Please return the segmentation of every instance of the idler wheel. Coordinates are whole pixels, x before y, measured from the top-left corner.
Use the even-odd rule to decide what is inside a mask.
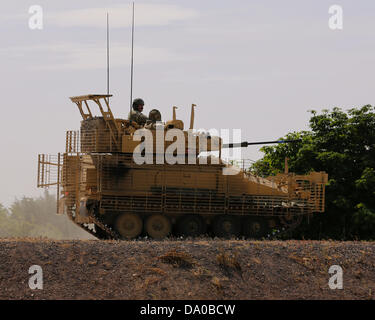
[[[148,235],[153,238],[159,240],[165,238],[170,234],[171,230],[171,223],[169,219],[166,216],[162,215],[150,215],[152,216],[148,217],[145,225],[145,229]]]
[[[128,239],[133,239],[137,237],[141,234],[143,226],[143,224],[142,220],[138,215],[129,213],[124,213],[119,216],[116,221],[115,225],[116,229],[123,238]]]
[[[215,236],[225,238],[238,237],[240,234],[241,229],[239,220],[237,217],[229,215],[220,215],[215,218],[213,225],[213,231]]]
[[[243,226],[243,233],[246,237],[253,238],[260,238],[266,235],[266,234],[268,230],[266,220],[261,217],[249,217],[245,219]]]
[[[206,231],[206,225],[204,219],[199,215],[187,215],[182,217],[181,217],[178,222],[177,229],[178,227],[178,233],[186,237],[196,237],[205,233]]]

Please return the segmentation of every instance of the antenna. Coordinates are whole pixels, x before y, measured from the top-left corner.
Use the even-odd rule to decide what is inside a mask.
[[[195,115],[194,113],[196,105],[194,104],[192,104],[191,113],[190,125],[190,129],[193,129],[194,127],[194,119]]]
[[[131,51],[131,79],[130,96],[130,112],[132,109],[132,105],[133,87],[133,71],[134,63],[133,65],[134,58],[133,60],[134,50],[134,3],[133,1],[132,10],[132,34]]]
[[[106,16],[107,18],[107,95],[109,95],[110,86],[109,79],[109,72],[110,74],[109,65],[109,16],[108,11]],[[108,96],[108,100],[109,102],[109,98]]]

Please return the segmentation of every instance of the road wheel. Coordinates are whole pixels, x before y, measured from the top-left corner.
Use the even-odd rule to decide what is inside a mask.
[[[206,225],[203,219],[200,215],[187,215],[182,217],[181,217],[178,222],[177,229],[178,227],[178,233],[186,237],[196,237],[205,233],[206,231]]]
[[[281,215],[280,216],[280,221],[283,226],[288,229],[293,229],[300,225],[303,219],[303,218],[302,214],[294,214],[289,211],[288,211]]]
[[[155,239],[161,239],[165,238],[170,234],[171,230],[171,223],[169,219],[166,216],[162,215],[151,215],[147,220],[145,225],[145,229],[148,235],[151,237]]]
[[[276,229],[278,227],[277,220],[274,218],[269,218],[268,221],[268,225],[270,229]]]
[[[240,227],[240,223],[238,218],[234,216],[228,215],[220,215],[215,218],[213,225],[213,229],[214,235],[218,237],[229,238],[235,236],[233,237],[238,237],[240,233],[241,228]]]
[[[260,238],[266,235],[268,230],[266,220],[261,217],[249,217],[245,219],[243,226],[243,233],[246,237],[253,238]]]
[[[138,215],[129,213],[124,213],[119,216],[116,221],[115,225],[116,229],[121,236],[126,239],[132,239],[138,237],[141,233],[142,232],[143,224],[142,220]]]

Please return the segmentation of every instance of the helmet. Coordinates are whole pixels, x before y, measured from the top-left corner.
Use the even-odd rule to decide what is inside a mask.
[[[152,109],[149,113],[149,117],[147,118],[153,122],[161,121],[161,113],[156,109]]]
[[[138,98],[136,99],[134,99],[132,107],[133,107],[133,110],[137,110],[137,107],[140,105],[144,105],[144,101],[142,99]]]

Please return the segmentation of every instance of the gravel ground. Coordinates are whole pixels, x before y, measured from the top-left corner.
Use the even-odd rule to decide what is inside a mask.
[[[97,240],[77,241],[56,241],[40,239],[2,239],[0,243],[0,299],[208,299],[375,299],[375,242],[292,241],[254,241],[205,239],[187,240],[141,241],[101,241]],[[43,290],[30,290],[29,285],[29,275],[28,270],[31,265],[40,265],[43,270]],[[331,290],[327,284],[331,275],[327,272],[332,265],[340,265],[343,270],[343,290]]]

